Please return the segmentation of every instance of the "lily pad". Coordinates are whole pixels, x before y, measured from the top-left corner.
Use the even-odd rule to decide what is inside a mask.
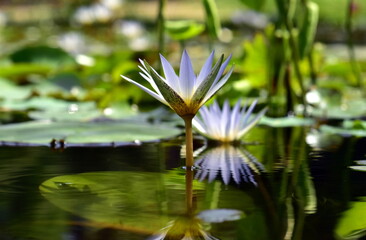
[[[322,125],[320,128],[321,131],[326,133],[337,134],[344,136],[349,136],[366,137],[366,128],[363,126],[366,126],[366,125],[365,121],[344,121],[342,127],[338,127],[327,125]],[[357,124],[352,124],[351,122],[355,123]]]
[[[274,118],[267,117],[265,116],[261,118],[260,123],[261,124],[266,125],[272,127],[288,127],[305,126],[309,126],[314,124],[316,120],[307,118],[292,117]]]
[[[54,140],[61,140],[66,142],[64,143],[107,143],[124,142],[147,141],[151,141],[159,139],[168,138],[178,135],[181,131],[176,128],[159,125],[154,125],[146,123],[139,123],[124,121],[77,122],[63,122],[41,121],[32,121],[23,123],[11,124],[0,126],[0,133],[1,131],[0,141],[7,142],[13,142],[38,144],[47,145]]]

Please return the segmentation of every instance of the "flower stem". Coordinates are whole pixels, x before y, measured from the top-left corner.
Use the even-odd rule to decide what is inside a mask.
[[[193,173],[192,169],[188,169],[187,167],[186,172],[186,201],[187,213],[189,216],[193,215]]]
[[[164,13],[166,4],[166,0],[159,0],[159,10],[157,18],[158,32],[158,49],[159,53],[164,54],[165,40],[164,41],[165,25],[165,20]]]
[[[186,166],[187,170],[192,170],[193,164],[193,141],[192,126],[192,122],[193,116],[191,115],[186,115],[182,117],[185,123],[185,127],[186,143]]]

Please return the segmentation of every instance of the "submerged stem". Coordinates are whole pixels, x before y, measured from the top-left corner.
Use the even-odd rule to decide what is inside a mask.
[[[186,171],[186,200],[187,214],[190,216],[194,215],[193,214],[193,172],[192,170],[187,168]]]
[[[187,170],[192,170],[193,164],[193,143],[192,124],[192,120],[194,116],[192,115],[191,115],[182,116],[182,117],[185,123],[186,147],[186,166]]]

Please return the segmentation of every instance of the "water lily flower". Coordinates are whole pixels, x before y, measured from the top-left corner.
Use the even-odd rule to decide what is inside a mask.
[[[264,166],[250,153],[242,147],[236,146],[229,144],[223,144],[208,150],[204,151],[195,163],[198,169],[195,175],[195,178],[201,181],[208,178],[208,182],[211,182],[221,175],[222,180],[227,186],[230,182],[232,178],[236,184],[240,184],[242,182],[250,183],[257,185],[255,178],[255,174],[259,174],[264,171]]]
[[[139,66],[141,76],[150,83],[152,90],[127,77],[123,76],[123,78],[139,87],[152,96],[175,111],[181,117],[189,116],[193,117],[202,105],[207,101],[226,83],[234,68],[231,68],[227,74],[223,75],[225,69],[231,59],[231,55],[224,61],[223,54],[216,64],[212,67],[213,64],[214,52],[211,53],[198,75],[195,75],[193,69],[191,60],[186,50],[184,50],[182,56],[180,66],[179,77],[175,72],[170,63],[161,55],[160,56],[163,70],[165,77],[158,74],[147,62],[140,59],[141,66]]]
[[[212,140],[223,142],[235,142],[240,141],[244,134],[245,134],[257,124],[260,119],[265,113],[268,110],[265,108],[259,112],[256,116],[252,116],[253,111],[258,100],[254,101],[248,108],[246,103],[242,108],[240,99],[235,106],[231,109],[228,101],[226,100],[221,110],[216,100],[212,105],[208,107],[205,106],[201,108],[198,115],[193,120],[193,125],[197,131],[208,138]]]

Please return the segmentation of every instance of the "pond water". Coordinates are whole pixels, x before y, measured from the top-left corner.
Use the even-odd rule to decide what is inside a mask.
[[[60,239],[64,240],[89,239],[129,239],[182,239],[184,235],[196,239],[361,239],[366,229],[366,173],[353,171],[349,167],[366,158],[366,139],[323,135],[305,128],[255,128],[245,140],[251,144],[241,146],[207,146],[198,137],[195,142],[197,168],[193,171],[183,170],[182,137],[160,142],[113,147],[67,147],[63,149],[54,149],[47,147],[0,147],[0,239]]]

